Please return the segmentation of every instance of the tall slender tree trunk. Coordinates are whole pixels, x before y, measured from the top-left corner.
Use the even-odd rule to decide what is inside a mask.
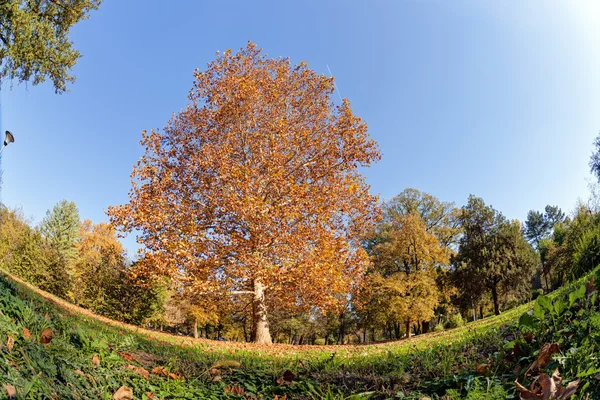
[[[260,280],[261,279],[255,279],[253,283],[254,296],[253,301],[254,323],[255,337],[254,339],[255,343],[264,344],[272,344],[267,317],[267,310],[264,292],[264,286]]]
[[[198,329],[198,320],[196,317],[194,320],[193,332],[194,330],[194,338],[196,338],[196,340],[199,336]]]
[[[494,309],[495,315],[499,315],[500,313],[499,307],[499,303],[497,290],[497,286],[495,283],[492,287],[492,296],[494,305]]]
[[[411,337],[411,328],[410,319],[407,319],[405,324],[406,333],[406,337],[407,339]]]
[[[344,316],[344,312],[342,311],[339,317],[339,331],[338,344],[344,344],[345,334]]]

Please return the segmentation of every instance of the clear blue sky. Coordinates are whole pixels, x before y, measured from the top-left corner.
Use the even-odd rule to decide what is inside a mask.
[[[251,39],[272,56],[290,56],[294,63],[305,59],[313,69],[325,74],[329,64],[342,96],[350,99],[355,113],[366,120],[383,153],[382,161],[365,172],[373,191],[388,199],[409,186],[462,206],[470,193],[480,196],[510,218],[524,219],[529,209],[540,209],[550,202],[571,211],[578,197],[587,197],[588,162],[592,141],[600,129],[600,7],[595,2],[509,1],[280,1],[135,1],[105,0],[100,9],[73,29],[72,38],[83,55],[74,70],[77,80],[68,94],[54,95],[52,85],[1,87],[1,129],[14,131],[16,142],[4,151],[2,201],[9,206],[19,206],[38,223],[48,209],[63,198],[77,202],[82,218],[106,222],[106,207],[126,202],[132,166],[143,152],[139,144],[142,129],[162,128],[172,114],[186,105],[194,68],[204,68],[218,50],[238,49]],[[124,240],[129,249],[136,248],[134,238]]]

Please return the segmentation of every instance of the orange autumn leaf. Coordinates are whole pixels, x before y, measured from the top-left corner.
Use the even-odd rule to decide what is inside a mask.
[[[115,400],[133,400],[134,398],[133,391],[130,387],[122,386],[113,394],[112,399]]]
[[[169,373],[169,377],[172,379],[177,380],[182,380],[185,378],[181,375],[176,373]]]
[[[136,276],[170,276],[176,282],[186,281],[186,287],[192,294],[217,293],[221,296],[249,296],[254,301],[256,342],[272,343],[267,322],[268,307],[334,310],[340,306],[348,292],[358,284],[371,262],[361,244],[359,235],[372,227],[378,218],[377,196],[372,196],[359,168],[367,167],[380,158],[377,143],[369,137],[366,123],[354,114],[347,99],[336,105],[333,78],[318,74],[303,63],[293,66],[288,59],[270,59],[250,43],[237,53],[229,51],[218,55],[205,71],[196,71],[188,107],[174,116],[163,131],[144,132],[141,143],[146,152],[133,169],[129,203],[108,209],[112,223],[123,231],[140,231],[139,238],[147,250],[136,266]]]
[[[7,337],[7,347],[9,351],[13,351],[12,350],[14,346],[14,340],[10,334],[8,334]]]
[[[118,354],[125,359],[125,360],[130,362],[134,362],[136,361],[132,355],[128,353],[124,352],[122,352]]]
[[[92,363],[96,366],[100,366],[100,359],[98,355],[94,355],[92,358]]]
[[[149,379],[149,372],[145,369],[141,367],[129,364],[125,367],[140,375],[146,379]]]
[[[9,399],[16,399],[17,393],[15,387],[11,384],[5,384],[4,387],[5,390]]]
[[[27,339],[29,339],[31,337],[31,333],[28,328],[23,327],[22,332],[23,330],[23,336]]]
[[[50,328],[48,327],[43,330],[40,335],[40,343],[45,344],[47,344],[51,342],[54,337],[54,334]]]
[[[167,377],[169,376],[169,372],[162,366],[158,366],[152,369],[152,373],[157,375]]]

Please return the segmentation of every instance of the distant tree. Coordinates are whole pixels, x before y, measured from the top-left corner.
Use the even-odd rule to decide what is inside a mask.
[[[462,207],[461,220],[463,235],[460,240],[459,251],[453,259],[457,274],[468,280],[462,282],[457,280],[463,292],[469,290],[478,285],[490,292],[493,300],[495,314],[500,314],[500,303],[499,296],[501,289],[506,292],[517,289],[524,282],[528,282],[536,263],[536,256],[534,251],[522,235],[519,222],[509,222],[501,213],[486,205],[483,200],[471,195],[466,206]]]
[[[386,210],[385,214],[387,218],[392,220],[398,216],[402,216],[410,214],[419,215],[425,225],[426,231],[436,236],[442,245],[448,247],[456,244],[461,231],[460,229],[459,210],[455,207],[454,203],[441,201],[437,198],[431,195],[416,189],[408,188],[403,191],[388,202],[385,206]]]
[[[557,206],[546,205],[544,213],[532,210],[529,211],[525,223],[524,236],[535,248],[539,252],[541,264],[540,272],[541,278],[545,280],[547,289],[550,289],[549,279],[550,271],[546,262],[549,251],[549,243],[547,242],[556,224],[564,222],[566,218],[564,212]]]
[[[91,220],[85,220],[80,226],[79,242],[77,248],[78,252],[73,269],[73,289],[75,301],[81,305],[102,314],[106,314],[105,303],[109,296],[108,292],[115,282],[121,278],[121,272],[124,268],[125,260],[125,251],[117,237],[115,229],[109,223],[101,223],[94,225]]]
[[[102,0],[50,0],[46,1],[20,0],[2,0],[0,4],[0,77],[21,82],[31,82],[34,86],[48,79],[52,80],[56,92],[61,93],[67,90],[67,82],[73,82],[75,78],[68,71],[74,66],[81,55],[74,47],[69,38],[69,29],[83,19],[87,18],[88,12],[98,8]]]
[[[437,237],[431,233],[427,232],[427,228],[419,214],[409,213],[404,215],[394,214],[393,219],[383,225],[378,234],[382,236],[382,240],[372,251],[375,272],[371,277],[371,283],[379,290],[375,291],[377,296],[383,295],[384,308],[387,315],[395,320],[404,324],[407,337],[411,336],[411,323],[431,320],[434,315],[434,309],[439,304],[440,295],[436,284],[437,264],[448,264],[450,252],[442,245]]]
[[[294,66],[286,59],[268,59],[253,43],[235,55],[228,50],[211,63],[205,72],[195,72],[196,81],[190,95],[192,104],[175,116],[163,132],[144,133],[142,143],[147,151],[134,170],[129,204],[109,208],[110,219],[123,230],[138,229],[140,240],[147,248],[143,263],[150,274],[166,274],[177,280],[192,280],[197,294],[221,290],[225,296],[235,294],[252,296],[255,342],[271,343],[267,317],[268,299],[276,299],[295,307],[336,307],[370,263],[357,238],[372,225],[376,216],[376,200],[358,169],[379,159],[377,144],[369,138],[366,124],[354,115],[347,100],[336,106],[333,102],[334,80],[316,73],[304,63]]]
[[[595,139],[594,138],[592,155],[591,155],[589,163],[590,171],[593,175],[595,175],[600,183],[600,132]]]
[[[57,253],[59,261],[64,267],[69,277],[73,278],[73,264],[78,255],[77,245],[80,237],[80,224],[79,212],[74,202],[70,202],[66,200],[62,200],[55,205],[52,210],[48,210],[39,227],[42,236],[50,247]]]

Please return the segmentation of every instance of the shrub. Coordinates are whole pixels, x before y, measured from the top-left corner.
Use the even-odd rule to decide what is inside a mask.
[[[593,270],[596,266],[600,264],[600,226],[596,226],[586,231],[580,238],[575,247],[575,251],[573,255],[573,270],[570,278],[573,279],[583,276],[587,272]]]
[[[446,330],[447,329],[451,329],[459,327],[464,325],[464,321],[461,314],[459,312],[458,314],[454,314],[445,325]]]
[[[434,328],[434,332],[440,332],[445,330],[444,325],[440,323],[436,324]]]
[[[314,344],[317,345],[325,345],[325,339],[319,338],[320,339],[315,339]]]
[[[532,291],[532,300],[534,300],[540,296],[544,295],[544,290],[542,289],[536,289]]]

